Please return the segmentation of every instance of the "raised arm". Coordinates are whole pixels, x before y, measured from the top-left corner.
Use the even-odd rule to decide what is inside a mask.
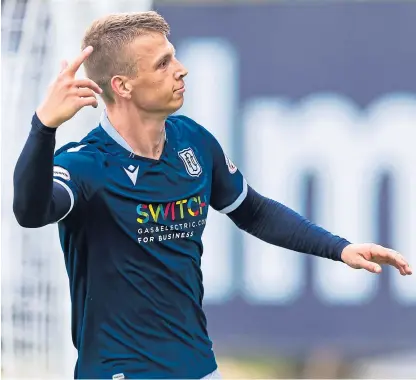
[[[60,74],[52,84],[44,101],[38,109],[32,119],[32,126],[29,136],[17,162],[14,173],[14,193],[13,208],[16,218],[20,225],[30,228],[40,227],[59,220],[67,215],[73,207],[77,197],[77,193],[63,182],[58,179],[54,179],[54,173],[58,178],[66,175],[64,170],[60,173],[59,167],[54,167],[54,154],[56,129],[66,121],[73,117],[80,109],[86,106],[98,107],[95,93],[101,93],[99,86],[89,79],[75,79],[75,74],[83,62],[92,53],[92,48],[88,47],[69,65],[64,61]]]

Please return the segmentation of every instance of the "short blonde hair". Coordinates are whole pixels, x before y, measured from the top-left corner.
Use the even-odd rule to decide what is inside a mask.
[[[146,12],[122,13],[111,14],[102,18],[95,20],[87,30],[82,41],[82,48],[92,45],[94,50],[84,63],[85,70],[88,77],[97,83],[103,90],[103,97],[106,102],[114,102],[114,97],[110,82],[112,77],[116,75],[122,75],[133,77],[136,75],[136,60],[128,54],[126,47],[129,44],[138,36],[151,32],[156,32],[168,36],[170,32],[170,28],[168,24],[162,16],[156,12],[152,11]]]

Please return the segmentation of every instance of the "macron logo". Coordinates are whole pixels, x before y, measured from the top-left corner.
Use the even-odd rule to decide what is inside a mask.
[[[127,168],[123,168],[126,173],[134,185],[136,184],[139,168],[139,166],[136,167],[136,168],[132,165],[131,165],[126,169]]]

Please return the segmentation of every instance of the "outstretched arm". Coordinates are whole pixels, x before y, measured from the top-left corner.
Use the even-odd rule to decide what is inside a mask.
[[[342,250],[351,243],[343,238],[334,235],[320,227],[314,224],[291,209],[280,203],[265,197],[261,195],[248,185],[247,197],[236,210],[228,214],[231,219],[239,228],[268,243],[295,251],[314,255],[342,262],[341,257]]]
[[[410,266],[399,253],[375,244],[352,244],[348,241],[327,231],[311,222],[294,211],[280,203],[263,196],[248,186],[247,195],[245,199],[238,208],[228,214],[231,219],[239,228],[268,243],[295,251],[343,262],[353,268],[358,269],[362,268],[374,273],[381,273],[380,264],[388,264],[396,267],[402,275],[408,275],[412,273]]]
[[[212,185],[210,204],[213,208],[220,212],[228,215],[239,228],[268,243],[296,251],[343,262],[354,269],[365,269],[376,274],[382,272],[381,263],[396,267],[402,275],[412,275],[412,270],[402,255],[395,251],[375,244],[354,244],[319,227],[289,208],[280,203],[260,195],[249,186],[240,171],[224,153],[219,143],[212,134],[202,128],[201,130],[205,135],[213,158]]]

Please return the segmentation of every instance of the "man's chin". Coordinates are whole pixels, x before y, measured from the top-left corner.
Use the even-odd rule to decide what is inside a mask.
[[[176,112],[181,108],[182,108],[182,107],[184,103],[184,99],[182,98],[180,102],[178,101],[173,104],[172,105],[170,112],[170,114],[172,114]]]

